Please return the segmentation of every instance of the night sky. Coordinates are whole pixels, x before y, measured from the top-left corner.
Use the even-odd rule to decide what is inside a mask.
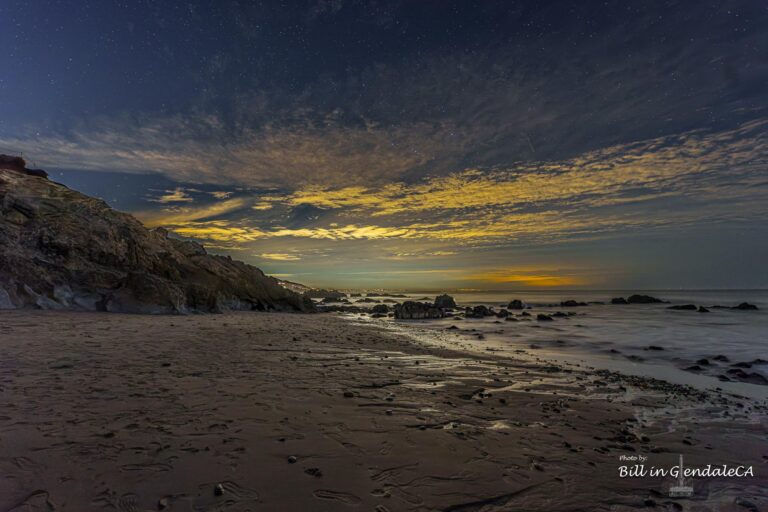
[[[316,286],[405,289],[629,288],[767,288],[768,276],[768,4],[764,1],[415,1],[151,2],[5,0],[0,5],[0,152],[21,154],[60,182],[136,215],[150,227],[161,225],[284,278]]]

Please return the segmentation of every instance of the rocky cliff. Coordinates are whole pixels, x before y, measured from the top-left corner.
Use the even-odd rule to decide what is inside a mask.
[[[211,255],[198,243],[171,238],[164,229],[150,231],[130,215],[113,210],[103,201],[89,197],[48,180],[41,171],[27,169],[22,161],[0,157],[0,308],[72,309],[153,314],[250,310],[309,311],[314,310],[311,301],[280,286],[278,281],[254,267],[227,257]]]

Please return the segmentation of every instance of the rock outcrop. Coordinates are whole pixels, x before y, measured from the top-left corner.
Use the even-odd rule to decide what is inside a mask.
[[[667,301],[648,295],[635,294],[630,296],[626,299],[628,304],[646,304],[667,303]]]
[[[432,304],[412,301],[406,301],[401,304],[398,304],[394,307],[395,319],[405,319],[410,320],[440,318],[444,317],[444,313],[442,309],[436,307]]]
[[[489,308],[483,305],[479,305],[474,307],[465,307],[465,317],[470,318],[483,318],[489,316],[495,316],[496,314],[491,307]]]
[[[449,309],[453,309],[457,307],[456,303],[453,297],[446,294],[435,297],[434,303],[435,307],[440,308]]]
[[[570,300],[562,301],[560,304],[561,307],[573,307],[588,306],[587,302],[582,302],[574,300]]]
[[[348,297],[345,293],[335,290],[316,289],[311,289],[304,292],[304,296],[311,298],[326,299],[340,299]]]
[[[310,311],[314,309],[311,301],[281,286],[276,279],[267,276],[259,269],[227,257],[211,255],[198,243],[171,238],[165,229],[148,230],[133,216],[113,210],[106,203],[47,180],[41,173],[27,172],[24,162],[11,158],[0,158],[0,308],[39,308],[163,314],[245,310]]]
[[[390,307],[385,304],[380,304],[373,306],[371,309],[371,313],[376,314],[385,314],[389,313]]]
[[[22,157],[0,154],[0,169],[4,169],[27,175],[48,179],[48,173],[40,169],[31,169],[26,167],[26,162]]]

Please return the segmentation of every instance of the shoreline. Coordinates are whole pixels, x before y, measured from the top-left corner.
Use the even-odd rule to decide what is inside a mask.
[[[531,347],[530,344],[510,345],[510,338],[495,336],[493,332],[482,332],[482,340],[472,339],[480,331],[473,327],[468,329],[446,330],[445,324],[450,323],[450,316],[437,322],[433,320],[413,321],[395,321],[348,314],[348,320],[380,327],[395,333],[413,337],[414,340],[428,342],[433,339],[435,346],[455,346],[457,350],[482,354],[493,353],[503,357],[523,359],[569,366],[591,371],[609,371],[620,375],[664,381],[676,385],[693,387],[701,391],[719,392],[760,401],[763,406],[768,406],[768,386],[736,381],[723,382],[710,375],[688,372],[671,364],[648,361],[639,362],[608,357],[597,352],[560,350],[539,346]]]
[[[698,510],[743,510],[747,502],[762,508],[768,504],[765,468],[765,409],[726,394],[704,393],[659,381],[505,356],[494,352],[474,353],[422,343],[369,323],[362,325],[334,315],[243,313],[182,317],[4,310],[0,315],[0,341],[5,353],[0,369],[4,413],[0,418],[0,502],[2,510],[53,509],[184,510],[421,510],[631,510],[644,507],[696,506]],[[692,499],[673,499],[665,495],[666,480],[619,478],[620,456],[642,455],[661,465],[675,463],[682,452],[689,466],[753,464],[755,477],[697,479]],[[222,496],[215,495],[216,484],[222,484]]]

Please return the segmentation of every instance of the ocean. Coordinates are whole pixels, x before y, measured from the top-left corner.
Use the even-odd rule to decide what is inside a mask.
[[[517,321],[506,321],[502,318],[463,319],[453,318],[417,321],[377,320],[391,329],[407,332],[444,331],[453,324],[460,329],[450,331],[471,339],[473,348],[508,351],[517,355],[544,358],[630,374],[653,377],[701,388],[717,388],[761,399],[768,397],[768,290],[674,290],[649,290],[636,292],[666,300],[669,304],[611,305],[612,297],[626,297],[635,292],[619,291],[548,291],[452,293],[459,307],[485,305],[499,310],[513,299],[520,299],[530,307],[531,317],[519,317],[520,311],[514,311]],[[671,310],[670,305],[693,304],[706,307],[710,312]],[[551,314],[558,311],[574,314],[549,321],[536,321],[537,313]],[[743,302],[754,304],[759,310],[719,309],[711,306],[735,306]],[[560,302],[570,299],[593,304],[576,307],[561,307]],[[421,294],[406,294],[413,299],[425,297]]]

